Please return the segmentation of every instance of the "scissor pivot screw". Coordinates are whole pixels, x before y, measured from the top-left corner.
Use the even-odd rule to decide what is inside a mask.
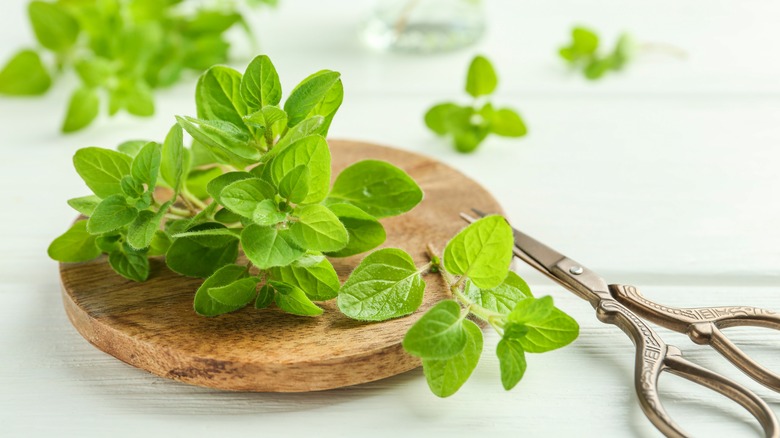
[[[578,275],[582,274],[584,271],[582,267],[580,266],[573,266],[571,267],[570,267],[569,271],[571,274]]]

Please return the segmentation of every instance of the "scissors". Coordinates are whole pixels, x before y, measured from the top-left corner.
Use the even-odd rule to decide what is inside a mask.
[[[518,230],[513,228],[514,240],[514,255],[591,304],[601,322],[615,325],[631,338],[636,347],[634,384],[642,410],[655,427],[668,437],[684,437],[688,436],[669,416],[662,405],[658,393],[658,381],[662,372],[669,372],[724,395],[744,407],[762,426],[766,437],[780,438],[780,429],[777,419],[770,407],[756,394],[732,380],[684,359],[679,348],[667,344],[646,324],[644,320],[689,336],[693,342],[712,347],[751,378],[775,391],[780,392],[780,376],[756,363],[726,337],[719,329],[738,326],[755,326],[780,330],[780,315],[770,310],[744,306],[692,308],[676,308],[655,303],[643,297],[635,286],[608,284],[596,273]],[[461,217],[470,222],[477,220],[462,212]],[[485,213],[473,210],[478,216],[485,217]]]

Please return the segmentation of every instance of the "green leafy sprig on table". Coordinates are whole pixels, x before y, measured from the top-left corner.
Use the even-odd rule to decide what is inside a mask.
[[[68,0],[42,1],[36,0],[29,3],[28,12],[32,28],[40,46],[35,49],[24,49],[16,53],[0,71],[0,95],[27,96],[44,94],[51,87],[52,77],[67,69],[74,69],[82,83],[71,95],[61,128],[63,132],[79,131],[89,125],[99,114],[101,105],[106,107],[111,116],[122,110],[137,116],[151,116],[154,112],[153,89],[174,84],[186,69],[201,72],[212,65],[227,61],[229,45],[224,33],[238,25],[249,32],[249,27],[234,1],[197,2],[184,0]],[[251,0],[249,4],[276,4],[277,0]]]
[[[421,358],[426,378],[432,392],[441,397],[451,396],[466,382],[477,365],[483,349],[482,330],[468,317],[475,317],[493,327],[501,337],[496,352],[499,359],[502,384],[505,389],[510,390],[522,379],[527,366],[525,353],[542,353],[568,345],[578,336],[579,328],[575,321],[555,306],[551,297],[534,298],[526,283],[516,274],[509,270],[513,248],[513,236],[509,226],[501,216],[488,216],[473,223],[456,235],[445,247],[443,258],[431,253],[431,264],[417,268],[411,257],[402,250],[390,248],[380,249],[365,257],[338,292],[338,306],[343,313],[355,319],[367,321],[380,321],[410,314],[422,304],[425,285],[421,273],[431,270],[442,274],[453,297],[438,303],[425,313],[408,331],[403,341],[403,347],[408,353]]]
[[[521,137],[527,135],[527,129],[523,120],[515,110],[508,108],[502,108],[496,109],[491,102],[486,101],[494,92],[498,83],[498,78],[492,65],[488,59],[483,56],[475,56],[469,67],[465,87],[466,92],[473,97],[472,105],[460,105],[456,103],[448,102],[437,104],[428,110],[424,118],[427,127],[440,136],[451,137],[456,150],[465,153],[473,152],[490,133],[506,137]]]
[[[371,250],[385,241],[385,229],[377,219],[402,214],[417,205],[424,195],[416,183],[402,170],[384,161],[362,160],[342,170],[331,187],[331,155],[325,136],[344,95],[339,72],[322,70],[301,81],[280,107],[282,89],[275,67],[267,56],[259,56],[250,63],[244,74],[224,66],[212,66],[199,79],[196,91],[197,118],[180,116],[162,143],[139,141],[122,143],[117,151],[95,147],[83,148],[74,154],[74,168],[94,194],[69,200],[69,204],[88,219],[80,220],[50,245],[48,252],[53,259],[65,262],[89,261],[107,252],[109,265],[122,277],[144,282],[149,274],[149,257],[163,255],[169,268],[181,275],[206,278],[194,296],[194,309],[201,315],[212,316],[235,311],[253,302],[259,309],[273,302],[282,310],[297,315],[317,315],[323,312],[314,302],[335,298],[340,288],[339,278],[326,256],[343,257]],[[249,261],[245,266],[236,263],[240,249]],[[192,147],[184,147],[184,130],[193,138]]]
[[[559,55],[574,68],[580,70],[587,79],[594,80],[598,79],[608,72],[622,70],[633,57],[636,51],[634,42],[630,35],[625,33],[620,35],[612,51],[606,54],[599,54],[599,36],[593,31],[583,27],[576,27],[572,29],[570,45],[559,48]]]

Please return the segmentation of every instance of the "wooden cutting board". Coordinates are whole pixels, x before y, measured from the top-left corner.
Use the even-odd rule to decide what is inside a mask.
[[[103,256],[91,262],[60,264],[63,300],[68,317],[81,335],[98,348],[129,364],[160,376],[196,385],[228,390],[268,392],[298,392],[330,389],[378,380],[410,370],[420,365],[420,360],[405,353],[401,345],[405,332],[431,306],[449,295],[438,273],[424,275],[427,286],[424,302],[418,311],[411,316],[378,323],[365,323],[352,320],[339,313],[335,300],[320,303],[326,312],[320,317],[302,317],[285,314],[275,308],[259,310],[250,307],[211,319],[196,315],[192,307],[194,293],[203,280],[183,277],[170,271],[162,258],[152,259],[150,279],[143,283],[129,281],[114,273]],[[401,150],[354,141],[331,140],[334,173],[361,159],[384,159],[405,170],[418,182],[425,194],[424,200],[412,211],[399,217],[382,220],[387,232],[387,240],[383,246],[402,248],[411,254],[418,266],[428,262],[424,246],[430,242],[441,251],[449,239],[466,225],[457,214],[473,207],[490,212],[502,212],[496,200],[481,186],[461,173],[431,158]],[[364,255],[331,260],[343,283]]]

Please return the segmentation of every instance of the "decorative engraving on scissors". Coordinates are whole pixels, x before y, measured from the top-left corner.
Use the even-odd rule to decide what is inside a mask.
[[[696,308],[678,308],[666,306],[647,299],[638,291],[636,287],[627,285],[621,285],[622,292],[632,300],[645,307],[651,308],[661,312],[677,316],[686,317],[695,320],[710,320],[727,317],[750,316],[772,315],[777,312],[766,309],[757,308],[748,306],[730,306],[718,307]]]

